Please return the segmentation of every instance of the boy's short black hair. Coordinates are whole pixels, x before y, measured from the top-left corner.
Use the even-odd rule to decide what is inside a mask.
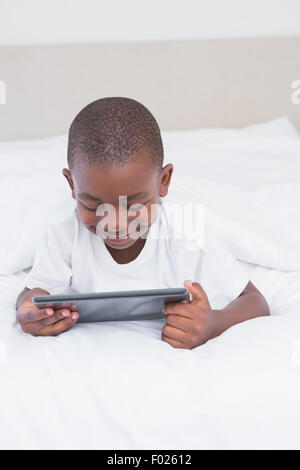
[[[136,100],[124,97],[106,97],[92,102],[82,109],[74,119],[69,129],[68,150],[68,163],[70,171],[78,160],[89,165],[97,163],[107,170],[113,166],[121,166],[130,161],[134,161],[138,152],[146,151],[154,167],[162,169],[164,154],[163,145],[159,127],[155,119],[148,109]]]

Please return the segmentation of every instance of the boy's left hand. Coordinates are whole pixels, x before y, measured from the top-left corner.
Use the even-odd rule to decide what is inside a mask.
[[[210,306],[206,293],[202,288],[199,283],[195,282],[184,281],[184,285],[192,295],[192,300],[190,303],[178,302],[167,304],[163,310],[166,316],[166,323],[162,330],[162,340],[168,343],[175,348],[182,348],[191,349],[204,343],[208,340],[213,337],[212,331],[213,321],[213,311]]]

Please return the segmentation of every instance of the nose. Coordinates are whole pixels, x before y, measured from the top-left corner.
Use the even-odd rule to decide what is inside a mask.
[[[90,227],[96,229],[98,223],[101,222],[102,228],[111,235],[116,236],[127,234],[128,226],[128,214],[127,210],[121,209],[123,210],[114,209],[116,210],[107,211],[106,214],[100,217],[90,225]]]
[[[125,232],[127,233],[128,221],[128,213],[126,208],[126,210],[122,209],[115,209],[117,210],[111,212],[113,213],[109,215],[108,220],[108,232],[118,235],[120,232],[121,234]]]

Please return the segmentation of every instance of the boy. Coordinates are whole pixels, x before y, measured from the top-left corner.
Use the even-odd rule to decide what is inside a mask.
[[[19,295],[17,301],[17,319],[23,331],[33,335],[57,335],[73,327],[79,316],[79,311],[66,309],[39,309],[31,302],[32,296],[60,293],[71,287],[74,291],[83,292],[179,287],[183,284],[190,292],[193,301],[168,304],[165,308],[166,321],[162,329],[162,340],[174,347],[191,349],[217,336],[234,324],[256,317],[270,314],[268,305],[264,297],[251,282],[231,253],[210,239],[204,239],[192,249],[187,247],[186,240],[174,237],[174,227],[161,199],[167,195],[173,172],[173,164],[163,165],[163,146],[158,124],[148,109],[135,100],[121,97],[110,97],[94,101],[85,107],[74,119],[69,130],[68,151],[68,169],[64,168],[62,172],[68,183],[77,205],[70,217],[57,224],[50,224],[38,248],[32,269],[25,279],[25,288]],[[205,210],[202,214],[201,225],[205,228]],[[200,281],[190,283],[188,279]]]

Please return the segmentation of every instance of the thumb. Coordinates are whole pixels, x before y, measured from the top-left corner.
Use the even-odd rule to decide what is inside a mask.
[[[209,302],[207,296],[205,292],[199,283],[195,282],[191,283],[192,282],[188,280],[184,280],[184,285],[192,295],[192,303],[198,304],[201,305],[209,305]]]

